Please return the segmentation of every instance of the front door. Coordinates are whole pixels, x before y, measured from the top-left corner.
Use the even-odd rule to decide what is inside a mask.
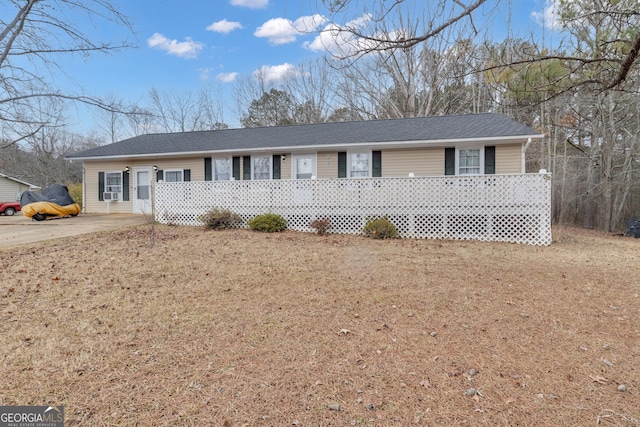
[[[133,184],[133,192],[134,196],[133,201],[133,213],[152,213],[152,196],[151,191],[152,187],[151,185],[152,171],[151,167],[143,167],[139,168],[133,168],[134,181]]]

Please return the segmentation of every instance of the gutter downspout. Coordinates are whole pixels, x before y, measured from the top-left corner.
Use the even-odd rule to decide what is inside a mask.
[[[521,173],[526,173],[526,152],[532,141],[532,138],[528,138],[526,144],[523,146],[521,156]]]

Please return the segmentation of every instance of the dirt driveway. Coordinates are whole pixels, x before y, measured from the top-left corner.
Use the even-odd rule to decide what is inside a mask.
[[[149,221],[149,218],[143,215],[125,214],[81,214],[75,217],[48,220],[44,221],[33,221],[21,214],[13,216],[0,215],[0,248],[20,245],[88,233],[143,224]]]

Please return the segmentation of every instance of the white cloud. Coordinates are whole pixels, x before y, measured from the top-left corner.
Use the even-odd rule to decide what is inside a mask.
[[[303,16],[297,19],[293,23],[294,28],[301,33],[311,32],[316,30],[327,22],[327,19],[323,16],[319,14],[313,14],[315,15]]]
[[[263,66],[258,70],[254,71],[254,77],[259,78],[267,82],[278,81],[282,79],[286,76],[292,74],[290,73],[295,73],[295,68],[292,64],[284,63],[284,64],[272,66]]]
[[[215,22],[206,27],[207,30],[225,34],[227,34],[234,30],[243,28],[240,22],[233,22],[223,19],[223,20]]]
[[[531,16],[536,23],[541,26],[548,29],[558,29],[562,26],[559,17],[558,8],[559,10],[558,0],[546,0],[545,6],[542,12],[532,12]]]
[[[200,72],[200,79],[204,81],[206,81],[210,79],[210,76],[212,72],[216,70],[215,68],[201,68],[197,70]]]
[[[254,34],[257,37],[267,38],[271,44],[276,45],[294,42],[299,35],[309,32],[314,31],[326,22],[325,18],[318,14],[303,16],[294,21],[284,18],[274,18],[267,21],[261,26],[257,28]]]
[[[342,28],[333,23],[328,24],[311,42],[306,42],[302,45],[311,51],[322,52],[327,52],[333,55],[345,57],[355,52],[365,49],[370,42],[360,38],[355,37],[352,32],[346,29],[357,29],[362,27],[371,20],[371,16],[366,14],[361,17],[349,22]]]
[[[155,32],[147,41],[149,47],[158,49],[164,51],[169,54],[188,59],[195,58],[204,47],[202,43],[194,41],[189,37],[185,37],[185,41],[179,42],[176,40],[169,40],[163,35]]]
[[[290,20],[283,18],[273,18],[264,23],[263,25],[257,28],[254,34],[257,37],[262,37],[267,38],[271,44],[284,44],[294,42],[296,38],[297,33]]]
[[[217,74],[216,79],[224,83],[229,83],[235,81],[237,77],[238,73],[236,72],[232,72],[228,73],[221,73]]]
[[[262,9],[267,7],[269,2],[269,0],[231,0],[231,5],[245,7],[253,9]]]

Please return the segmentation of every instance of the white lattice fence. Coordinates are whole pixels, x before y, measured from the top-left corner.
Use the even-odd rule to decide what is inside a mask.
[[[325,217],[330,219],[333,233],[360,233],[368,218],[386,215],[397,227],[401,237],[445,239],[466,239],[510,242],[537,245],[551,244],[551,177],[547,174],[528,174],[524,175],[509,175],[437,177],[307,180],[236,181],[156,183],[155,200],[156,221],[181,225],[202,225],[197,217],[213,207],[228,209],[238,214],[246,221],[259,214],[269,212],[280,214],[286,219],[288,228],[303,231],[315,231],[308,227],[311,221]]]

